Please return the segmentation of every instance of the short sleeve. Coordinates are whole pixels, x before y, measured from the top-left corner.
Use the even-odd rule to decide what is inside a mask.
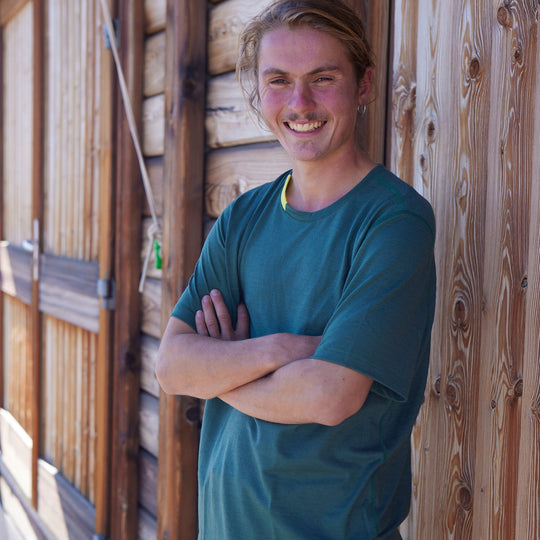
[[[174,308],[171,315],[182,320],[195,329],[195,314],[201,307],[201,299],[213,289],[220,289],[235,325],[236,307],[240,301],[236,268],[236,262],[229,260],[227,249],[227,233],[229,218],[229,212],[227,208],[218,219],[212,228],[204,244],[201,254],[186,288]]]
[[[320,345],[313,357],[340,364],[365,374],[374,380],[373,391],[399,401],[406,401],[420,364],[424,363],[426,371],[435,300],[434,229],[434,220],[412,213],[404,212],[384,219],[375,224],[356,248],[340,300],[324,331]]]

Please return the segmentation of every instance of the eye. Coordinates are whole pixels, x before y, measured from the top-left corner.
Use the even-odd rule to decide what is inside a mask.
[[[333,77],[327,75],[324,75],[317,77],[315,81],[317,83],[322,83],[322,84],[331,82],[334,80]]]
[[[269,85],[274,86],[283,86],[287,84],[287,80],[281,77],[279,77],[277,78],[272,79],[269,81]]]

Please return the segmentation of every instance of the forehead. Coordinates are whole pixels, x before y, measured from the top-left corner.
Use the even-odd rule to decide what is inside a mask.
[[[259,47],[258,65],[260,74],[269,69],[274,69],[288,72],[301,70],[310,71],[321,66],[332,65],[339,69],[346,71],[353,69],[349,54],[345,46],[335,37],[326,32],[306,26],[301,26],[297,28],[282,27],[269,31],[263,35]]]

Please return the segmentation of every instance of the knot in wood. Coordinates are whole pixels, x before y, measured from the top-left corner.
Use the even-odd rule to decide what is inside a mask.
[[[523,53],[521,45],[518,45],[514,48],[513,53],[513,62],[520,67],[523,65]]]
[[[440,396],[441,392],[441,377],[439,374],[435,379],[433,387],[434,389],[435,394],[438,396]]]
[[[501,6],[497,12],[497,20],[501,26],[507,28],[511,28],[513,25],[513,18],[512,14],[510,10],[507,6]]]
[[[472,508],[472,497],[471,490],[468,486],[462,485],[458,491],[458,505],[466,511],[470,511]]]
[[[447,385],[446,390],[446,399],[448,404],[452,407],[453,407],[457,406],[458,402],[458,389],[455,383],[451,382],[450,381]]]
[[[186,420],[190,423],[195,423],[199,421],[200,417],[200,410],[198,405],[194,405],[196,406],[189,407],[185,412],[185,416]]]
[[[520,376],[519,378],[515,380],[512,386],[509,391],[509,397],[513,399],[515,398],[519,398],[522,396],[523,392],[523,380]]]
[[[521,283],[520,285],[522,289],[526,289],[528,286],[528,277],[526,276],[525,275],[522,279]]]
[[[477,79],[480,71],[480,62],[477,58],[473,58],[470,63],[469,66],[469,76],[471,80],[473,80]]]

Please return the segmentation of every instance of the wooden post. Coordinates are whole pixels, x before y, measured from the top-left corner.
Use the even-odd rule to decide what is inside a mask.
[[[34,239],[37,243],[33,246],[39,255],[42,251],[43,183],[43,139],[44,95],[43,91],[44,71],[44,11],[43,0],[33,0],[33,111],[32,170],[32,215]],[[41,317],[39,309],[39,283],[38,276],[34,274],[32,281],[31,330],[32,399],[31,408],[32,464],[32,506],[37,509],[38,460],[40,455],[40,413],[41,391],[41,362],[42,358],[41,335]]]
[[[102,537],[108,537],[110,532],[111,496],[110,484],[111,472],[111,424],[113,415],[111,411],[112,395],[112,361],[114,311],[102,305],[99,311],[99,331],[97,344],[96,395],[96,425],[97,435],[95,469],[95,517],[94,532]],[[112,180],[112,129],[113,107],[113,89],[117,87],[110,81],[114,80],[112,69],[113,61],[109,51],[105,50],[101,41],[102,48],[101,53],[104,57],[99,64],[101,70],[99,76],[102,121],[100,123],[100,132],[101,150],[99,164],[99,233],[101,241],[99,247],[99,280],[109,280],[113,278],[114,268],[115,225],[114,220],[114,188]],[[100,10],[97,1],[93,9]]]
[[[111,485],[111,538],[130,540],[137,537],[139,424],[140,360],[139,346],[141,301],[138,286],[140,271],[142,192],[142,184],[137,160],[120,96],[119,90],[117,94],[116,177],[116,237],[119,241],[115,247],[115,269],[117,285],[113,382],[113,425]],[[120,23],[120,44],[119,53],[136,120],[141,118],[144,29],[144,0],[118,0],[118,16]]]
[[[167,4],[165,108],[166,112],[164,195],[163,273],[162,284],[162,326],[165,326],[175,302],[185,287],[199,255],[202,241],[202,205],[203,195],[206,50],[206,3],[199,0],[168,0]],[[197,460],[199,429],[199,403],[192,398],[167,396],[162,393],[160,397],[160,415],[158,491],[158,538],[190,540],[197,537]]]

